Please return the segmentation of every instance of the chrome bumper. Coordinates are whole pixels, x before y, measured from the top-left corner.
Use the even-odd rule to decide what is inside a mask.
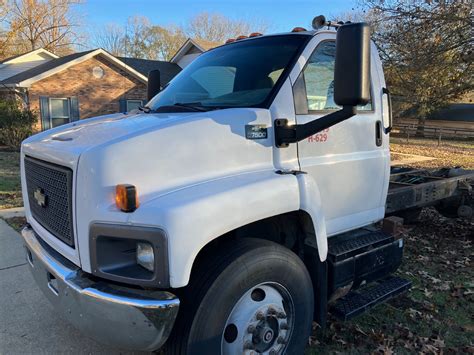
[[[45,295],[62,315],[67,320],[85,334],[103,343],[118,347],[139,350],[156,350],[164,344],[170,333],[179,309],[179,299],[171,293],[163,291],[146,291],[129,288],[91,279],[87,274],[58,254],[42,241],[37,236],[32,227],[25,227],[21,233],[25,243],[27,258],[33,275],[37,283]]]

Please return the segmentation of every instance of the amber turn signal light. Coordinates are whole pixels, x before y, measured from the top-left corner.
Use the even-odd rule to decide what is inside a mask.
[[[121,210],[125,212],[132,212],[136,210],[139,206],[138,196],[136,188],[134,185],[126,184],[120,184],[116,186],[116,194],[115,199],[117,207]]]
[[[291,32],[302,32],[306,31],[306,29],[302,27],[296,27],[294,28],[293,28]]]

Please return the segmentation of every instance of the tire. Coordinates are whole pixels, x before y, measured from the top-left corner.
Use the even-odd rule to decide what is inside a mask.
[[[251,353],[257,354],[274,349],[273,354],[302,354],[310,336],[314,304],[313,288],[309,274],[302,261],[291,251],[273,242],[257,239],[243,238],[224,245],[220,245],[216,252],[207,255],[192,276],[190,284],[180,293],[181,305],[177,320],[167,344],[166,353],[175,355],[214,354],[230,355],[234,354]]]
[[[445,199],[441,201],[436,205],[435,204],[435,209],[443,216],[447,218],[458,218],[458,209],[461,204],[462,206],[462,198],[458,197],[450,197],[452,198]]]

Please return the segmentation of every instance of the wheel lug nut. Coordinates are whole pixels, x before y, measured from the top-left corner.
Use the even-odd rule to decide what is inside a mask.
[[[253,350],[254,348],[254,346],[252,342],[248,341],[246,341],[244,345],[244,350]]]
[[[270,307],[267,312],[268,315],[273,315],[277,314],[276,310],[274,308]]]
[[[265,314],[264,316],[263,312],[259,311],[256,315],[256,319],[259,320],[263,320],[265,318]]]
[[[277,343],[280,344],[285,344],[286,342],[284,338],[280,336],[277,338]]]
[[[286,313],[284,312],[278,312],[277,317],[281,319],[286,319],[287,317]]]
[[[280,328],[280,329],[284,330],[288,330],[289,328],[287,323],[281,323]]]
[[[271,349],[269,353],[271,355],[277,355],[277,351],[275,349]]]
[[[254,334],[256,331],[256,327],[253,325],[249,325],[247,329],[248,333]]]

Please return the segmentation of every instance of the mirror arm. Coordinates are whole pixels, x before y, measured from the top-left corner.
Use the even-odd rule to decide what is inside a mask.
[[[275,119],[275,138],[276,146],[281,148],[286,147],[291,143],[296,143],[326,129],[351,117],[357,114],[356,106],[345,106],[340,110],[336,111],[317,119],[311,121],[305,124],[288,125],[288,119]]]

